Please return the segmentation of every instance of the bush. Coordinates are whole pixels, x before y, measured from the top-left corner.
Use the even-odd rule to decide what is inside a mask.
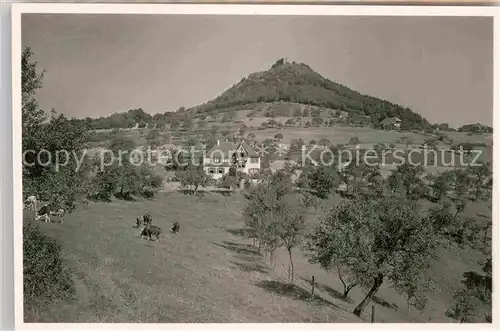
[[[61,252],[61,246],[53,239],[45,235],[39,230],[38,226],[34,227],[30,222],[23,225],[23,258],[24,280],[24,302],[28,305],[34,305],[37,303],[69,298],[73,296],[75,292],[75,286],[69,270],[64,264],[63,258]]]
[[[145,198],[149,198],[147,199],[153,198],[158,190],[153,188],[148,187],[144,187],[142,191],[142,196]]]

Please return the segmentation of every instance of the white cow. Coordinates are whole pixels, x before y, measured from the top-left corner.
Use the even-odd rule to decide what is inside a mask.
[[[37,200],[36,196],[32,195],[33,196],[28,196],[25,201],[25,206],[27,206],[30,210],[34,210],[34,212],[37,208]]]
[[[60,217],[61,221],[62,224],[64,220],[65,210],[63,209],[59,209],[55,211],[50,210],[50,208],[48,204],[44,204],[36,214],[35,216],[35,220],[39,220],[43,217],[45,222],[47,223],[51,223],[51,219],[50,216],[56,216]]]

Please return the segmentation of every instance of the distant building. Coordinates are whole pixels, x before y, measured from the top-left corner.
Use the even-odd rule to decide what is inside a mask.
[[[402,121],[397,117],[388,117],[390,118],[386,118],[380,122],[381,126],[385,129],[399,129],[401,125]]]
[[[204,157],[203,167],[204,171],[215,179],[220,179],[223,175],[228,173],[230,168],[235,167],[236,170],[250,175],[257,173],[261,170],[261,158],[255,150],[245,142],[236,143],[218,140],[216,144],[208,151]]]

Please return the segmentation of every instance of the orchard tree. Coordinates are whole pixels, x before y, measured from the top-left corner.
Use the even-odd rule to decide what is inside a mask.
[[[317,142],[324,147],[322,148],[325,148],[331,144],[331,143],[328,139],[324,138],[321,139]]]
[[[355,137],[351,137],[348,143],[349,145],[354,146],[358,145],[361,142],[357,136],[353,136]]]
[[[408,163],[405,163],[399,166],[398,166],[396,170],[392,172],[388,179],[389,186],[393,192],[399,192],[405,195],[408,199],[413,200],[417,200],[427,195],[428,188],[423,181],[422,177],[425,171],[422,166],[415,166]]]
[[[288,253],[290,266],[289,279],[293,285],[294,279],[294,265],[292,255],[292,249],[298,246],[302,241],[305,229],[304,222],[305,224],[306,208],[299,193],[288,193],[278,199],[278,204],[272,209],[272,214],[277,223],[277,233]]]
[[[367,289],[368,293],[352,312],[359,317],[385,281],[398,292],[412,298],[415,306],[420,309],[425,305],[426,293],[431,287],[432,281],[424,275],[435,258],[437,238],[432,225],[429,220],[421,216],[418,205],[400,196],[391,195],[373,199],[358,198],[354,200],[345,202],[330,210],[323,219],[314,234],[310,237],[309,248],[313,254],[311,262],[318,262],[326,270],[341,266],[348,271],[352,281]]]
[[[338,186],[340,182],[340,178],[333,167],[329,166],[317,165],[319,166],[307,166],[302,173],[299,182],[299,187],[306,189],[310,189],[312,194],[321,199],[326,199]]]
[[[211,176],[205,173],[205,171],[200,167],[194,165],[190,165],[185,168],[180,169],[175,172],[175,176],[179,181],[182,188],[190,187],[193,188],[192,195],[195,195],[200,187],[206,187],[212,180]]]

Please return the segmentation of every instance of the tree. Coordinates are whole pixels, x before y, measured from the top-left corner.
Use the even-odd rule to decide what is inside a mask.
[[[352,137],[351,137],[348,143],[348,144],[352,146],[356,146],[356,145],[360,144],[360,141],[358,137],[356,136]]]
[[[312,119],[312,124],[316,126],[317,127],[318,127],[323,123],[323,119],[322,118],[318,116],[314,116]]]
[[[195,195],[200,187],[205,187],[210,183],[212,179],[209,175],[204,172],[202,168],[193,165],[189,165],[184,169],[180,169],[175,172],[175,176],[179,181],[182,188],[191,187],[193,188],[192,195]]]
[[[88,140],[88,122],[74,119],[69,120],[62,115],[57,115],[54,110],[48,124],[46,113],[40,108],[35,94],[42,86],[44,71],[38,72],[36,62],[32,60],[33,54],[29,47],[23,49],[21,61],[22,107],[22,147],[25,164],[23,162],[23,193],[27,193],[42,196],[49,201],[58,201],[63,208],[70,211],[74,209],[77,201],[85,194],[86,189],[85,182],[87,168],[76,172],[75,157],[81,157],[84,147]],[[74,283],[69,270],[64,264],[60,245],[55,241],[41,232],[38,228],[26,222],[23,226],[23,292],[26,309],[43,309],[47,301],[65,299],[71,297],[74,293]],[[66,151],[75,155],[68,160],[67,165],[59,169],[53,160],[44,160],[49,161],[45,167],[36,160],[36,154],[45,148],[53,158],[58,151]],[[35,153],[24,154],[28,150],[34,150]]]
[[[254,140],[256,136],[255,133],[251,132],[249,134],[248,132],[247,139],[251,141],[252,141]]]
[[[312,190],[310,193],[322,199],[326,199],[333,190],[339,185],[340,179],[334,168],[322,165],[316,166],[309,166],[302,171],[301,178],[300,187]]]
[[[391,195],[375,199],[366,199],[359,197],[354,200],[345,202],[329,210],[314,233],[309,239],[309,248],[313,254],[310,262],[317,262],[328,271],[335,267],[341,266],[347,269],[353,281],[363,287],[369,289],[368,293],[353,311],[355,315],[360,316],[365,308],[385,281],[398,292],[413,298],[415,304],[420,310],[425,304],[425,292],[431,288],[432,282],[424,274],[435,257],[435,248],[437,244],[437,239],[432,225],[428,219],[421,217],[418,206],[410,201],[398,196]]]
[[[278,203],[272,212],[273,217],[278,221],[278,235],[287,251],[289,255],[290,268],[289,279],[293,285],[294,280],[294,267],[292,255],[292,249],[300,244],[302,239],[305,228],[304,226],[306,211],[306,209],[299,194],[295,193],[288,193],[279,199]]]
[[[435,139],[427,139],[424,141],[424,145],[426,145],[429,149],[430,150],[435,150],[437,146],[437,143]]]
[[[276,141],[281,141],[283,138],[283,134],[279,133],[275,135],[274,138]]]
[[[294,139],[291,141],[289,151],[293,152],[300,151],[304,145],[304,141],[300,138],[296,139]]]
[[[474,193],[474,197],[477,201],[483,198],[488,198],[492,194],[487,191],[491,191],[491,188],[489,184],[489,180],[492,174],[487,165],[482,163],[478,166],[468,166],[468,173],[470,174],[472,187]]]
[[[300,220],[300,218],[291,217],[287,218],[286,208],[288,201],[281,201],[284,197],[293,192],[293,183],[291,179],[291,175],[288,171],[279,170],[270,176],[268,181],[262,182],[253,187],[244,193],[246,204],[244,211],[245,224],[252,229],[250,236],[255,240],[259,240],[259,251],[261,247],[271,254],[271,260],[273,261],[275,257],[275,250],[283,244],[282,238],[287,234],[292,233],[285,231],[286,224],[293,223]],[[294,241],[289,238],[291,245]]]
[[[23,163],[23,192],[31,195],[42,196],[49,201],[57,201],[60,207],[70,211],[76,208],[77,201],[87,194],[86,180],[88,175],[88,168],[85,163],[79,168],[76,160],[81,158],[89,139],[88,122],[84,120],[70,119],[52,110],[49,118],[40,107],[35,94],[41,89],[44,75],[44,71],[38,74],[36,62],[32,60],[33,54],[29,47],[25,47],[22,54],[22,137]],[[30,150],[35,152],[23,154]],[[55,159],[59,158],[59,165]],[[37,161],[37,155],[41,157]]]
[[[331,143],[328,139],[324,138],[321,139],[317,142],[324,147],[322,148],[325,148],[331,144]]]
[[[431,186],[433,192],[434,198],[438,200],[442,200],[446,195],[450,188],[449,182],[449,173],[445,172],[444,172],[435,177],[435,178]]]
[[[478,238],[480,229],[475,220],[469,217],[464,217],[460,215],[466,207],[465,200],[459,200],[453,203],[449,200],[445,200],[436,208],[431,208],[429,211],[428,216],[435,229],[435,233],[436,233],[456,243],[461,246],[468,245],[473,245]]]
[[[408,163],[405,163],[399,166],[394,170],[388,178],[388,182],[390,187],[394,192],[399,191],[400,193],[405,194],[408,199],[413,200],[417,200],[427,195],[427,191],[428,189],[422,179],[422,175],[425,173],[423,166],[414,166]]]

